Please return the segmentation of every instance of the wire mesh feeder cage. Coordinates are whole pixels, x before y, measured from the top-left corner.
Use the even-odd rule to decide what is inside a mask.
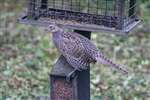
[[[28,23],[32,24],[41,25],[43,26],[54,22],[60,25],[64,26],[68,28],[83,30],[90,31],[101,31],[120,32],[127,33],[135,27],[140,21],[138,17],[138,0],[27,0],[27,4],[28,6],[26,14],[22,17],[20,18],[20,22],[24,23]]]

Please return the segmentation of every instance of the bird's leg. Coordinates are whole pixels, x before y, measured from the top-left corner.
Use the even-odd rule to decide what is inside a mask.
[[[71,81],[71,78],[75,76],[75,71],[76,73],[77,69],[75,69],[69,73],[66,77],[66,81],[69,82]]]

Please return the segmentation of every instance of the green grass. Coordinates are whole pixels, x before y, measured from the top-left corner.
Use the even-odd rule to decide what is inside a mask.
[[[58,57],[57,51],[52,42],[51,35],[47,34],[42,28],[35,27],[28,25],[23,25],[18,23],[17,19],[24,5],[15,2],[13,2],[17,0],[0,0],[0,100],[34,100],[39,96],[49,96],[50,90],[48,75],[50,73],[51,69],[55,62]],[[126,65],[132,72],[127,76],[121,74],[111,69],[107,66],[104,66],[99,64],[91,65],[91,90],[92,100],[149,100],[150,98],[150,51],[150,32],[145,31],[143,26],[136,34],[129,36],[118,36],[106,33],[92,33],[92,40],[103,53],[117,62]],[[150,16],[148,12],[145,8],[146,7],[143,3],[142,8],[143,15],[142,15],[144,20],[146,20],[145,26],[149,27]]]

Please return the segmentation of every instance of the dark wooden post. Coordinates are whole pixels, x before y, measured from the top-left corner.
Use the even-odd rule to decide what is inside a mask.
[[[75,76],[74,80],[73,78],[71,82],[67,82],[66,80],[66,76],[72,71],[73,71],[73,68],[71,67],[63,56],[60,56],[58,60],[54,66],[51,72],[50,77],[50,89],[51,87],[50,97],[51,99],[49,100],[78,100],[77,97],[77,79]]]
[[[75,74],[77,74],[76,77],[72,78],[72,80],[71,82],[67,82],[66,80],[66,76],[72,71],[73,71],[73,68],[67,63],[66,59],[62,56],[60,56],[60,57],[53,68],[51,73],[50,76],[50,80],[51,94],[51,100],[90,100],[90,69],[85,71],[82,71]],[[77,32],[85,36],[90,39],[91,33],[92,32],[84,31],[75,30],[75,32]]]
[[[78,76],[77,79],[77,87],[78,87],[77,91],[78,95],[78,99],[76,100],[90,100],[90,69],[83,71],[78,73],[79,78]],[[87,31],[84,31],[76,30],[74,31],[88,38],[89,40],[91,37],[91,32]]]

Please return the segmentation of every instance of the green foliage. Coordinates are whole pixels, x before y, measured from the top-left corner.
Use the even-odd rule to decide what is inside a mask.
[[[42,28],[30,26],[31,25],[24,25],[17,23],[17,19],[19,15],[23,9],[24,4],[24,0],[0,0],[0,100],[34,100],[39,96],[49,96],[50,91],[49,90],[50,86],[49,84],[48,75],[58,56],[57,51],[52,42],[51,35],[44,32]],[[142,0],[143,2],[141,5],[141,16],[145,21],[144,25],[141,25],[139,31],[137,31],[135,35],[127,36],[128,37],[118,36],[114,35],[105,33],[93,33],[92,40],[103,53],[117,62],[126,65],[132,72],[127,76],[121,74],[117,72],[112,70],[106,66],[97,64],[95,65],[91,65],[91,99],[94,100],[149,100],[150,92],[150,58],[150,33],[149,28],[150,16],[149,12],[150,10],[149,3],[150,5],[150,0]]]

